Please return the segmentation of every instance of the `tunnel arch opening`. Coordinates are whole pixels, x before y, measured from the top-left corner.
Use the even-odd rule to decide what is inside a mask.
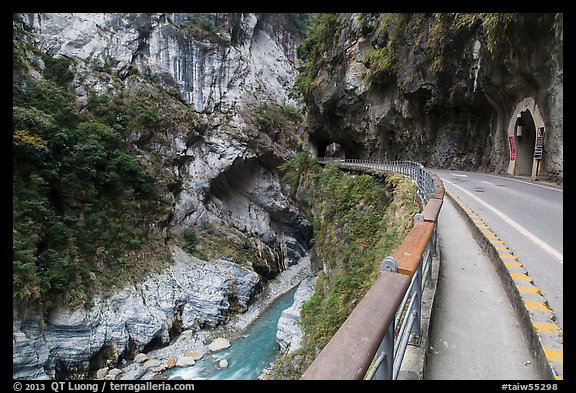
[[[539,108],[535,101],[531,96],[521,101],[517,106],[509,122],[508,130],[508,134],[510,153],[510,159],[508,171],[511,175],[520,176],[529,176],[534,180],[540,175],[541,161],[545,158],[543,153],[544,149],[544,145],[545,125]]]
[[[318,146],[318,157],[323,157],[333,159],[346,160],[346,152],[343,146],[335,142],[327,142]]]
[[[533,156],[535,147],[536,133],[534,121],[530,111],[526,110],[521,112],[517,115],[517,119],[515,123],[515,134],[514,136],[516,148],[516,162],[515,175],[532,176]]]

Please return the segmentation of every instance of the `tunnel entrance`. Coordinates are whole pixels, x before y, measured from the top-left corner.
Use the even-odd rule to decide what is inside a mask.
[[[323,157],[333,159],[339,159],[343,160],[346,158],[346,154],[344,148],[339,144],[335,142],[328,142],[318,146],[318,157]]]
[[[540,174],[541,162],[543,158],[545,127],[540,111],[533,98],[529,97],[521,101],[517,106],[509,123],[508,130],[508,135],[510,151],[510,160],[508,170],[509,174],[523,176],[530,176],[534,181]]]
[[[516,162],[515,175],[532,176],[533,156],[535,145],[536,134],[534,121],[530,112],[526,110],[517,115],[515,130]]]

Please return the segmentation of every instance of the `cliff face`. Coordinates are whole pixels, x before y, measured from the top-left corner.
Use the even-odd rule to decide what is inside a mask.
[[[131,285],[111,297],[97,297],[89,310],[51,309],[43,322],[35,313],[14,309],[14,377],[23,379],[65,377],[71,373],[85,377],[90,370],[123,358],[128,359],[151,343],[165,343],[183,328],[195,330],[224,323],[231,313],[244,311],[262,284],[305,256],[311,236],[311,225],[283,193],[276,167],[300,149],[303,139],[302,120],[287,93],[296,76],[295,59],[299,35],[285,14],[21,14],[14,16],[14,39],[22,50],[29,75],[39,80],[45,67],[41,54],[46,53],[55,58],[66,57],[72,60],[74,77],[72,82],[79,111],[87,107],[91,95],[122,97],[143,106],[136,114],[159,113],[161,121],[153,127],[128,127],[126,136],[142,162],[156,170],[167,186],[164,192],[172,204],[171,212],[160,230],[168,245],[188,227],[196,230],[198,255],[211,262],[180,263],[140,284]],[[175,261],[191,258],[180,250]],[[235,263],[216,260],[223,255]],[[196,115],[183,114],[191,107]]]
[[[405,159],[423,162],[429,166],[487,170],[499,172],[507,171],[510,159],[508,141],[509,125],[519,103],[529,97],[533,98],[540,111],[546,130],[541,177],[559,181],[563,179],[563,65],[562,61],[563,27],[563,14],[518,14],[506,19],[504,15],[479,14],[340,14],[320,47],[321,56],[315,57],[307,94],[311,141],[321,154],[328,143],[335,142],[342,145],[348,158]]]
[[[196,331],[200,329],[218,326],[225,322],[231,310],[245,311],[257,291],[260,280],[255,272],[228,261],[221,260],[206,262],[190,256],[177,247],[172,250],[176,263],[161,273],[154,274],[142,283],[124,289],[110,296],[97,297],[91,310],[58,308],[48,312],[45,328],[40,327],[39,317],[25,320],[14,319],[14,341],[13,376],[17,379],[44,379],[48,377],[59,379],[85,375],[87,370],[94,369],[117,363],[119,359],[129,359],[151,345],[167,345],[179,329]]]

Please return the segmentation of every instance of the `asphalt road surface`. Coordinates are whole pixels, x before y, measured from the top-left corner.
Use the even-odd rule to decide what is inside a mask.
[[[481,217],[492,230],[512,251],[524,266],[557,317],[556,323],[563,330],[563,190],[556,186],[533,181],[523,178],[471,172],[433,169],[429,169],[443,180],[445,188],[457,195]]]

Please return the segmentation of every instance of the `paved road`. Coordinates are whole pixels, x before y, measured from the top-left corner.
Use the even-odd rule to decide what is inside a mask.
[[[498,237],[506,243],[529,273],[556,315],[558,326],[563,330],[563,191],[559,188],[515,177],[470,172],[429,169],[442,179],[446,188],[457,195],[480,216]]]
[[[523,335],[519,320],[502,285],[495,266],[475,240],[469,227],[463,217],[459,215],[451,199],[446,196],[439,218],[438,232],[441,258],[438,282],[430,331],[430,343],[424,376],[424,380],[526,380],[543,379]]]

